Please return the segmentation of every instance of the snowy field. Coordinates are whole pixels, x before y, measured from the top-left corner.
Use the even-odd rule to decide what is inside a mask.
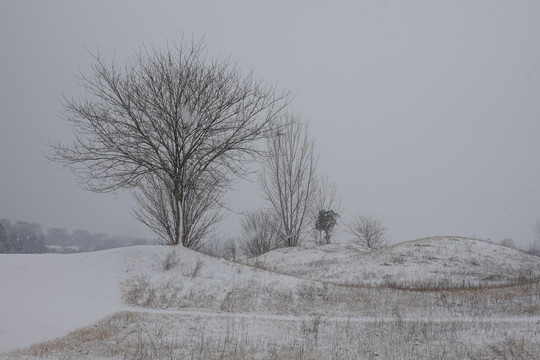
[[[540,258],[521,251],[478,240],[445,237],[411,241],[370,252],[353,245],[329,245],[317,248],[280,249],[258,258],[236,263],[196,253],[187,249],[161,246],[141,246],[89,253],[64,255],[0,255],[0,354],[0,359],[379,359],[539,359],[540,350]]]

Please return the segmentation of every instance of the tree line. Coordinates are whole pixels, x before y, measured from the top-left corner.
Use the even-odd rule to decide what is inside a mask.
[[[50,227],[45,232],[40,224],[21,221],[12,222],[6,219],[0,219],[0,253],[56,253],[95,251],[127,246],[150,244],[152,242],[146,239],[141,238],[111,235],[103,233],[90,233],[89,231],[76,229],[71,231],[61,228]]]

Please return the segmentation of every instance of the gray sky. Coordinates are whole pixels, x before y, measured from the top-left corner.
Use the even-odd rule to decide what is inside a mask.
[[[342,220],[346,222],[356,214],[377,214],[385,220],[394,242],[434,235],[463,235],[499,240],[509,237],[522,246],[534,240],[533,225],[540,216],[540,60],[540,1],[249,1],[65,1],[1,1],[0,11],[0,218],[40,222],[44,227],[54,226],[120,234],[150,236],[147,230],[130,217],[126,197],[82,191],[70,171],[45,161],[41,141],[58,138],[69,142],[71,131],[60,117],[59,97],[79,94],[75,73],[88,70],[92,59],[85,49],[100,50],[105,57],[120,60],[135,53],[143,44],[160,48],[185,36],[206,37],[211,55],[231,56],[243,71],[254,70],[256,76],[297,93],[292,108],[308,120],[321,152],[320,172],[336,181],[344,209]],[[230,196],[232,204],[241,209],[259,207],[252,185]],[[223,224],[223,232],[234,233],[239,218],[232,216]]]

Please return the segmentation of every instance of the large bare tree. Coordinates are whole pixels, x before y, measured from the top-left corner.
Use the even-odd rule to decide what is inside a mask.
[[[279,236],[283,246],[291,247],[299,245],[308,222],[309,215],[315,200],[317,187],[316,180],[316,170],[318,159],[314,147],[314,141],[308,133],[307,124],[303,123],[297,118],[291,115],[287,115],[282,120],[282,128],[276,131],[273,137],[268,138],[268,150],[261,178],[261,188],[272,209],[280,223]]]
[[[168,47],[161,51],[143,49],[122,66],[114,62],[107,63],[100,54],[93,55],[94,59],[90,74],[81,74],[80,81],[85,92],[79,99],[64,99],[65,117],[72,126],[75,137],[71,145],[53,144],[49,158],[71,167],[85,188],[98,192],[110,192],[122,189],[131,189],[139,206],[134,212],[136,217],[152,229],[164,243],[196,246],[219,217],[215,213],[224,192],[235,177],[245,175],[245,163],[258,152],[257,143],[268,136],[272,123],[289,101],[288,92],[278,93],[274,87],[266,87],[251,75],[243,76],[230,60],[209,59],[205,45],[202,40]]]

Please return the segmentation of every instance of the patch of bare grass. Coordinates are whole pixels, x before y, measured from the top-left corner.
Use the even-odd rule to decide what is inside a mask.
[[[80,329],[74,331],[63,337],[54,340],[36,344],[24,349],[16,351],[10,354],[14,358],[31,356],[40,359],[75,359],[90,354],[107,357],[112,357],[120,355],[125,351],[123,344],[119,343],[119,336],[124,329],[129,327],[136,323],[136,314],[129,312],[120,312],[104,319],[93,325]]]
[[[183,289],[183,285],[178,281],[170,280],[163,282],[156,283],[151,281],[150,277],[143,275],[138,275],[125,281],[122,286],[124,302],[129,305],[150,308],[159,308],[178,307],[179,297]]]

